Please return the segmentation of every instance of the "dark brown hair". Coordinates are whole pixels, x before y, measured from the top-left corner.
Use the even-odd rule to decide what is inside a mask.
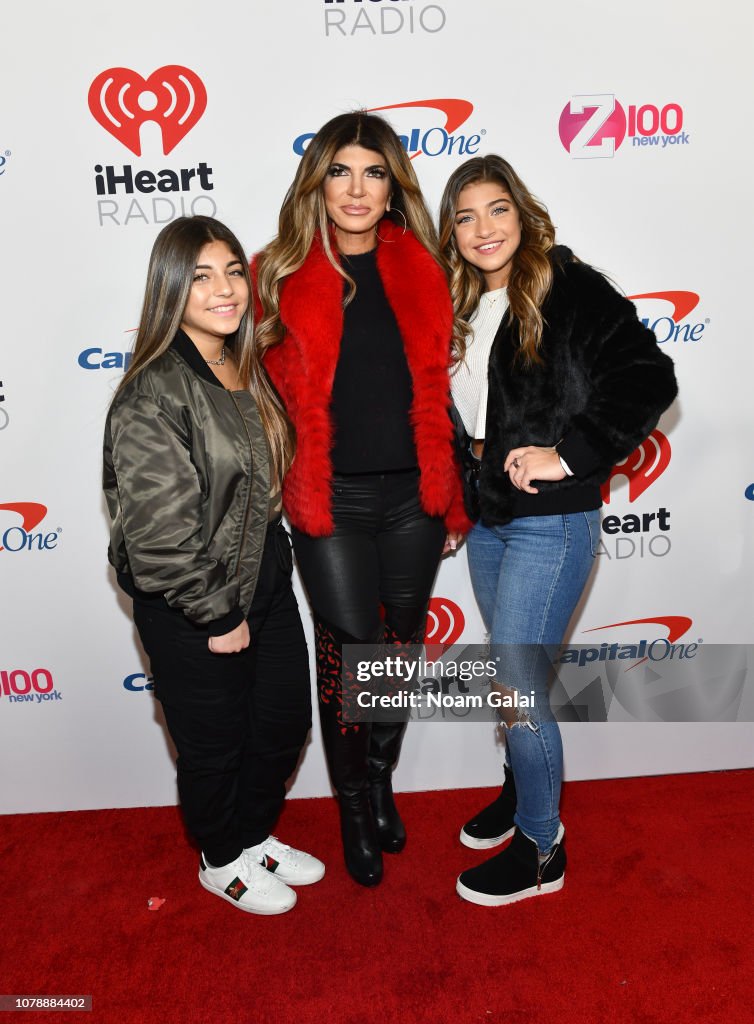
[[[118,391],[168,349],[181,323],[194,277],[198,255],[203,247],[214,242],[224,242],[240,262],[249,291],[249,304],[230,343],[237,359],[242,386],[249,389],[257,404],[268,439],[275,468],[281,480],[292,459],[294,447],[292,427],[262,365],[255,342],[250,280],[248,262],[238,239],[224,224],[207,216],[179,217],[161,230],[154,243],[149,264],[142,310],[131,363],[120,384]]]

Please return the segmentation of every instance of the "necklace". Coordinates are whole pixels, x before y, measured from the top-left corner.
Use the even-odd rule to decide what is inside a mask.
[[[204,360],[209,365],[223,366],[225,362],[226,352],[225,346],[223,346],[220,358],[215,360]]]
[[[483,297],[486,301],[488,306],[492,306],[496,304],[498,300],[507,293],[507,288],[505,286],[483,293]]]

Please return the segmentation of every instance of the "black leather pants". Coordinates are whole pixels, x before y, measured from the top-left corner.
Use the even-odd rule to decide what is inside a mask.
[[[354,638],[354,642],[370,643],[379,637],[382,629],[381,606],[386,626],[400,639],[407,641],[423,626],[428,601],[444,543],[445,529],[441,520],[427,515],[422,509],[418,495],[418,469],[383,474],[335,475],[333,490],[334,533],[327,537],[311,537],[296,530],[292,531],[294,548],[300,572],[316,617]]]
[[[369,781],[379,777],[387,786],[400,746],[406,723],[349,724],[343,720],[340,691],[343,644],[407,643],[423,634],[429,597],[443,547],[445,530],[442,520],[426,515],[418,498],[418,470],[393,473],[335,477],[333,492],[334,534],[317,539],[293,530],[293,541],[298,565],[314,614],[319,705],[324,746],[332,783],[339,795],[346,859],[352,874],[363,884],[375,884],[382,875],[368,800]]]

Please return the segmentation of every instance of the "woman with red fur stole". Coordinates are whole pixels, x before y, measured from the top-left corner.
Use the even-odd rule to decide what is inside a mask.
[[[298,566],[312,606],[315,627],[320,718],[329,771],[339,802],[345,862],[353,878],[362,885],[378,885],[383,873],[382,852],[400,852],[406,833],[392,797],[391,776],[406,722],[349,722],[343,712],[341,683],[343,643],[408,643],[423,636],[429,594],[443,550],[454,549],[468,526],[452,449],[452,427],[448,412],[453,313],[433,226],[408,157],[397,135],[381,117],[356,111],[332,119],[312,138],[281,208],[278,236],[255,258],[253,269],[258,307],[257,336],[266,367],[296,428],[297,452],[284,484],[284,506],[290,521]]]

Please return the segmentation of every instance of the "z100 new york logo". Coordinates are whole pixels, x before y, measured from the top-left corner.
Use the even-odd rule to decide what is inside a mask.
[[[48,669],[38,668],[30,671],[22,669],[0,670],[0,697],[7,697],[9,703],[32,703],[37,704],[62,700],[62,695],[59,690],[55,688],[52,673]]]
[[[195,72],[181,65],[165,65],[145,78],[129,68],[115,67],[101,72],[91,83],[88,94],[89,109],[98,124],[123,146],[137,157],[142,155],[141,128],[150,121],[157,126],[161,135],[163,156],[170,154],[196,125],[206,110],[207,94],[203,82]],[[96,194],[99,198],[97,204],[99,225],[110,224],[121,226],[137,221],[148,224],[166,223],[179,216],[201,214],[213,216],[218,208],[209,193],[214,189],[212,169],[205,160],[191,167],[168,167],[156,170],[135,168],[130,164],[111,164],[103,162],[94,165]]]
[[[661,105],[652,103],[630,104],[626,111],[613,94],[573,95],[561,112],[558,126],[561,143],[574,159],[612,158],[626,139],[630,139],[632,147],[665,149],[689,145],[690,134],[684,130],[684,110],[678,103],[670,102]]]

